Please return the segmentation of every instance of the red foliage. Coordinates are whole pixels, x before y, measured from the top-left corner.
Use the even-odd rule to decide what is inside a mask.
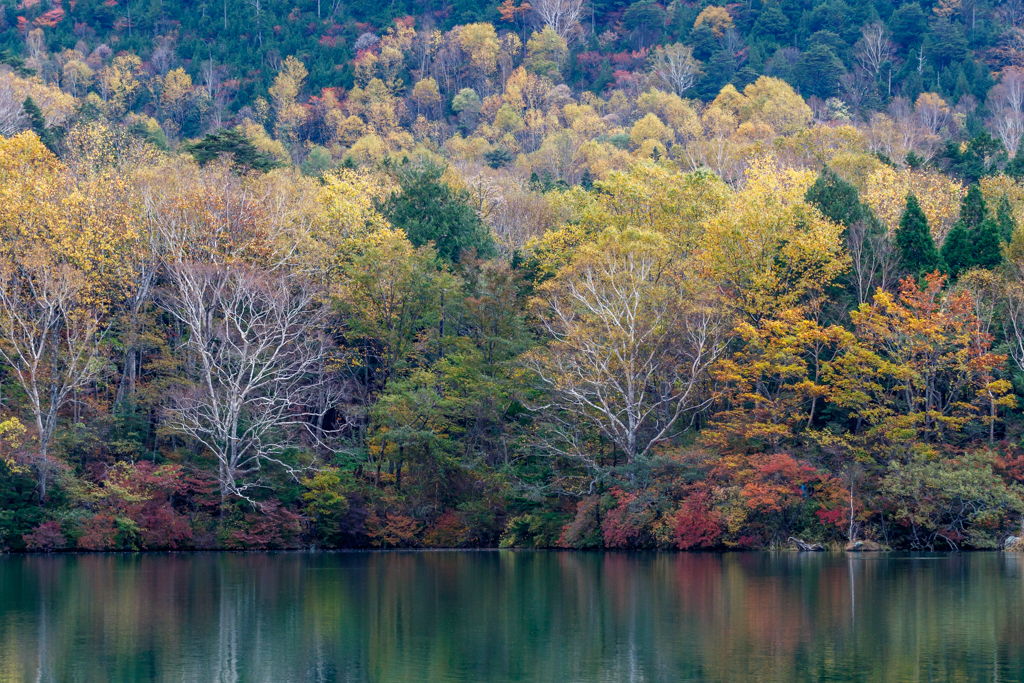
[[[371,513],[366,520],[367,533],[372,545],[380,547],[413,547],[418,545],[416,537],[421,528],[421,523],[409,516],[388,512],[386,512],[383,520],[375,513]]]
[[[675,537],[677,545],[680,549],[703,548],[710,548],[716,546],[725,530],[724,515],[712,509],[712,500],[710,494],[705,491],[697,491],[686,498],[682,506],[675,516]]]
[[[239,528],[232,530],[227,538],[225,546],[231,549],[283,549],[297,547],[297,540],[301,531],[300,516],[282,508],[277,500],[261,504],[261,510],[244,515]]]
[[[449,510],[440,516],[428,530],[424,537],[425,544],[429,546],[449,548],[464,545],[470,529],[454,510]]]
[[[77,545],[80,549],[98,551],[115,549],[117,541],[117,529],[115,517],[108,513],[99,513],[81,521],[78,526],[81,535],[78,539]]]
[[[567,548],[579,548],[586,547],[591,538],[594,538],[597,531],[597,525],[599,498],[595,496],[589,496],[579,501],[576,506],[576,511],[573,521],[564,525],[557,543],[558,547]]]
[[[816,512],[817,517],[825,524],[841,527],[846,525],[849,521],[849,510],[846,508],[839,507],[832,509],[821,509]]]
[[[133,520],[139,525],[143,544],[147,549],[178,549],[179,545],[192,539],[192,529],[188,519],[174,510],[169,502],[161,505],[152,505],[144,506],[133,516]]]
[[[49,521],[43,523],[38,526],[31,532],[23,535],[23,539],[26,543],[28,549],[32,551],[47,552],[64,549],[67,544],[66,540],[61,531],[59,522],[55,521]]]
[[[1016,455],[1012,453],[1006,453],[995,458],[995,470],[1002,476],[1015,482],[1024,482],[1024,454],[1020,455]]]
[[[326,35],[322,35],[318,42],[320,46],[325,47],[335,47],[337,39],[333,36]]]
[[[65,12],[62,8],[57,7],[44,13],[35,19],[35,24],[41,27],[48,27],[52,28],[57,26],[61,22],[64,17]]]
[[[626,493],[619,489],[614,489],[610,492],[617,500],[616,506],[608,511],[602,523],[601,532],[606,547],[621,549],[636,547],[652,516],[650,509],[638,501],[638,493]]]
[[[754,510],[765,512],[781,512],[797,503],[810,492],[809,487],[821,479],[821,475],[810,465],[796,460],[786,453],[751,457],[750,463],[753,467],[753,479],[745,484],[742,490],[747,506]]]

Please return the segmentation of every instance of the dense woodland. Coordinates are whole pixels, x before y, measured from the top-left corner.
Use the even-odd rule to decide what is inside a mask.
[[[720,549],[786,547],[792,542],[914,549],[994,548],[1020,533],[1024,511],[1024,179],[1024,2],[852,3],[789,0],[727,4],[555,0],[441,3],[239,2],[25,0],[0,7],[0,550],[480,547]]]

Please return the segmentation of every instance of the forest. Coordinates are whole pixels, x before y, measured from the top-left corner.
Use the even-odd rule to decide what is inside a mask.
[[[370,3],[146,0],[2,0],[0,24],[0,551],[475,547],[609,549],[782,549],[798,541],[833,548],[942,550],[1024,546],[1024,154],[1024,1],[855,2],[799,0],[720,4],[552,0]]]

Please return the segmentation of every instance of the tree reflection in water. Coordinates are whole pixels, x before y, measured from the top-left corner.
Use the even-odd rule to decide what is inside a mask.
[[[784,681],[1015,680],[1024,667],[1024,557],[996,553],[931,556],[737,553],[733,554],[651,554],[495,551],[455,552],[9,556],[0,558],[0,681],[274,681]]]

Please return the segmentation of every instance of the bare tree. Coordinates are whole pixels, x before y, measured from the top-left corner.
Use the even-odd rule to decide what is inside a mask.
[[[168,264],[170,285],[160,298],[161,306],[187,329],[185,347],[194,369],[190,384],[179,386],[169,399],[170,426],[198,442],[217,458],[221,501],[235,495],[251,501],[248,491],[262,485],[261,473],[271,462],[294,472],[281,458],[283,451],[296,445],[295,431],[317,426],[320,416],[309,408],[322,382],[321,363],[328,346],[320,330],[328,314],[314,288],[292,274],[261,271],[242,263],[219,265],[179,262]]]
[[[651,79],[657,84],[663,85],[679,96],[692,88],[702,73],[700,68],[701,62],[693,58],[693,48],[680,43],[676,43],[665,47],[660,46],[656,48],[650,57],[649,67]]]
[[[888,37],[886,28],[882,23],[878,22],[863,26],[861,39],[856,43],[854,55],[858,63],[877,80],[883,65],[887,62],[891,62],[895,55],[895,47]]]
[[[583,0],[537,0],[531,4],[533,10],[545,25],[550,27],[562,38],[568,42],[570,37],[578,23],[583,11]]]
[[[9,71],[0,71],[0,136],[9,137],[23,129],[26,125],[28,120],[23,109],[24,98],[19,98],[10,80]]]
[[[607,234],[597,246],[583,250],[571,266],[543,287],[536,304],[537,316],[551,339],[546,347],[530,355],[528,363],[552,398],[549,404],[533,407],[546,415],[564,445],[552,449],[595,467],[592,457],[578,440],[581,423],[613,442],[629,462],[648,455],[653,447],[675,437],[685,426],[681,417],[704,406],[711,399],[700,391],[708,369],[724,350],[727,325],[725,316],[699,283],[684,281],[681,272],[668,272],[665,245],[642,236]]]
[[[870,302],[874,290],[890,290],[898,280],[899,272],[899,255],[884,230],[874,230],[871,224],[864,220],[856,222],[849,227],[847,241],[848,249],[851,259],[851,274],[857,293],[858,304]]]
[[[35,422],[39,448],[35,465],[39,475],[40,500],[45,499],[48,475],[52,468],[48,455],[49,444],[57,423],[59,412],[76,390],[90,383],[100,371],[101,344],[105,332],[101,324],[101,309],[91,296],[83,273],[71,265],[57,260],[45,249],[37,248],[0,263],[0,358],[8,365],[13,378],[24,391]]]
[[[990,90],[987,100],[987,105],[992,114],[989,123],[990,128],[1000,139],[1011,156],[1015,156],[1019,148],[1021,139],[1024,134],[1024,69],[1012,65],[1003,70],[999,83]]]

